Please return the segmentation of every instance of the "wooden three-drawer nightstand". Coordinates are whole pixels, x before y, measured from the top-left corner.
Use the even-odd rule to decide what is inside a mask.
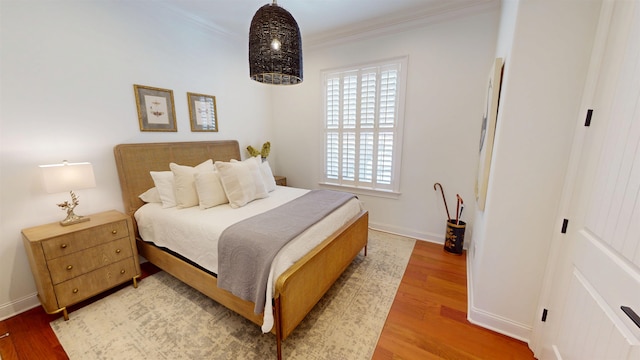
[[[133,280],[133,285],[137,288],[137,280],[141,274],[132,221],[129,217],[117,211],[113,210],[96,214],[90,216],[90,221],[62,227],[58,222],[30,228],[22,230],[23,241],[37,288],[40,301],[46,312],[50,314],[62,312],[65,320],[68,320],[67,307],[91,297],[122,283]]]

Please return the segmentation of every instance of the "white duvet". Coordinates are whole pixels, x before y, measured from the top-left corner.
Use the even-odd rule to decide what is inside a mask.
[[[256,200],[240,208],[233,209],[227,204],[203,210],[198,207],[184,208],[164,208],[158,203],[148,203],[136,211],[135,215],[140,235],[144,240],[169,249],[183,256],[204,268],[217,274],[218,266],[218,239],[223,230],[234,223],[276,207],[303,195],[310,190],[278,186],[275,191],[270,192],[267,198]],[[361,202],[354,198],[333,212],[320,222],[314,225],[283,247],[274,260],[272,264],[268,280],[262,331],[266,333],[272,329],[274,323],[272,305],[274,282],[279,276],[298,260],[361,211]]]

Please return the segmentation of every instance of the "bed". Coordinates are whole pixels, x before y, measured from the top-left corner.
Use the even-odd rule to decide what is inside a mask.
[[[218,280],[215,274],[175,253],[163,249],[140,238],[134,213],[145,204],[138,196],[154,186],[154,182],[150,175],[150,171],[168,171],[170,162],[193,167],[208,159],[227,162],[233,159],[241,160],[239,145],[235,140],[222,141],[122,144],[115,146],[114,152],[122,193],[125,211],[133,220],[135,225],[139,254],[150,262],[221,304],[260,326],[265,322],[264,314],[254,314],[254,302],[244,300],[218,287]],[[273,317],[274,325],[271,331],[276,337],[277,358],[282,359],[282,343],[290,334],[348,266],[359,252],[366,249],[368,230],[368,213],[364,210],[359,210],[356,215],[350,218],[274,280],[273,301]]]

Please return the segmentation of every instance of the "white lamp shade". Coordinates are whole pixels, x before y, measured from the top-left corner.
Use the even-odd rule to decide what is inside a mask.
[[[42,172],[45,190],[49,193],[53,193],[66,192],[81,189],[91,188],[96,187],[92,164],[87,162],[77,163],[69,163],[65,162],[62,164],[40,165]]]

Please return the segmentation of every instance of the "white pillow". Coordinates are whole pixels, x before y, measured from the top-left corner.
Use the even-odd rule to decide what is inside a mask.
[[[163,171],[157,172],[152,170],[150,173],[160,196],[163,208],[168,208],[176,206],[176,200],[174,190],[174,177],[172,171]]]
[[[162,201],[158,190],[156,187],[152,187],[139,196],[139,198],[143,201],[147,203],[162,203]]]
[[[239,208],[254,200],[262,198],[268,197],[268,193],[264,185],[260,169],[258,162],[260,158],[250,158],[241,162],[237,161],[225,162],[216,161],[215,166],[220,176],[220,179],[226,195],[232,208]]]
[[[219,174],[215,171],[208,172],[199,172],[194,175],[196,188],[199,201],[199,206],[201,209],[205,209],[219,205],[224,204],[229,202],[221,182]]]
[[[274,176],[267,160],[265,160],[260,164],[260,168],[263,180],[265,187],[268,192],[274,191],[276,188],[276,184]]]
[[[199,204],[199,200],[196,188],[194,175],[199,172],[210,171],[214,170],[213,161],[209,159],[194,167],[175,164],[176,163],[170,163],[170,169],[172,170],[174,177],[174,187],[176,203],[177,207],[182,208],[186,208],[198,205]]]

